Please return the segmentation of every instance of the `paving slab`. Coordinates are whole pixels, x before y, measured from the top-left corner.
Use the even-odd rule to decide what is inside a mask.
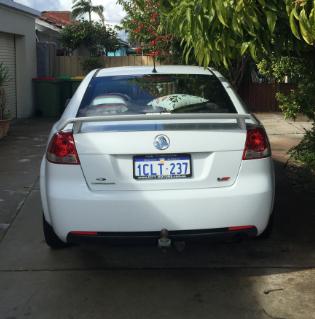
[[[262,123],[267,132],[272,148],[273,158],[279,161],[286,162],[289,158],[287,151],[299,144],[305,134],[305,130],[310,130],[313,124],[309,119],[304,116],[299,115],[295,121],[291,120],[285,119],[282,113],[259,113],[255,114]]]
[[[268,135],[302,135],[306,132],[304,131],[312,128],[312,122],[304,116],[298,116],[296,120],[285,119],[282,113],[258,113],[255,114],[262,123],[266,129]]]
[[[44,152],[48,133],[55,119],[28,119],[26,120],[20,120],[13,123],[8,136],[0,140],[0,225],[6,225],[10,224],[21,206],[38,179],[40,162]],[[0,240],[4,233],[3,231],[4,227],[0,227]]]

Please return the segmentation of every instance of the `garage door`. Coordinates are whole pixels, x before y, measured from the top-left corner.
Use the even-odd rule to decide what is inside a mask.
[[[16,117],[16,100],[17,102],[16,95],[16,63],[15,44],[15,40],[14,35],[0,32],[0,62],[2,62],[8,67],[9,73],[9,80],[5,87],[7,98],[7,108],[9,109],[11,117]]]

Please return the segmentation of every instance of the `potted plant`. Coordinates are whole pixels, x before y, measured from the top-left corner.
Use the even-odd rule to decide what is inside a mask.
[[[5,82],[8,81],[8,69],[1,61],[0,63],[0,139],[5,136],[7,135],[10,125],[9,113],[7,109],[6,108],[6,93],[4,87]]]

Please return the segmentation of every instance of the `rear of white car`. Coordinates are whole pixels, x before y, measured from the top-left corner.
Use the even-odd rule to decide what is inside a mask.
[[[261,234],[267,226],[272,212],[274,196],[274,176],[269,143],[265,131],[258,121],[246,112],[227,82],[215,71],[196,67],[164,66],[158,68],[158,74],[153,74],[151,68],[116,68],[92,72],[82,83],[59,122],[54,126],[41,168],[41,192],[44,214],[45,237],[50,246],[57,246],[55,241],[51,241],[53,235],[62,242],[73,242],[83,239],[129,238],[158,239],[162,235],[174,240],[201,237],[228,237],[238,235],[256,236]]]

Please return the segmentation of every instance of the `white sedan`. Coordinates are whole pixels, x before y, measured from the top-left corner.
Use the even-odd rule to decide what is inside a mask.
[[[255,117],[249,114],[227,81],[216,70],[190,66],[159,66],[156,73],[149,67],[126,67],[110,68],[92,71],[82,82],[59,121],[53,126],[41,167],[40,187],[43,211],[44,234],[47,244],[53,248],[63,247],[70,243],[91,240],[127,239],[154,240],[161,246],[169,246],[173,241],[200,238],[253,237],[267,235],[271,230],[274,195],[274,173],[270,147],[265,130]]]

